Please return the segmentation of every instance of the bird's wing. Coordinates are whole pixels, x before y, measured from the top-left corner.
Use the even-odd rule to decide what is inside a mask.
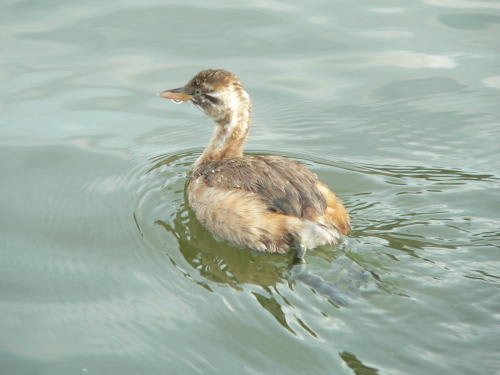
[[[202,178],[207,186],[230,190],[242,190],[256,194],[263,203],[267,206],[269,211],[285,214],[308,219],[312,219],[323,214],[326,208],[325,198],[319,189],[317,176],[299,163],[283,157],[267,155],[255,155],[221,160],[205,164],[196,169],[193,173],[191,180]]]

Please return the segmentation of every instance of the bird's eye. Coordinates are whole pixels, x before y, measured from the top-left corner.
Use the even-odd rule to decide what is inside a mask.
[[[197,88],[194,90],[194,95],[201,95],[202,92],[201,89]]]

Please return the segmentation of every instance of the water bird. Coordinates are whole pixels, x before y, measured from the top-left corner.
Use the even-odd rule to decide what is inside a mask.
[[[322,245],[333,245],[350,232],[350,221],[348,213],[335,193],[312,172],[298,162],[278,155],[244,155],[243,150],[251,125],[251,101],[240,80],[236,75],[222,69],[208,69],[198,73],[182,87],[163,91],[158,95],[178,103],[191,102],[215,122],[215,130],[208,145],[193,166],[187,189],[188,202],[196,217],[215,236],[240,246],[261,252],[282,254],[294,252],[296,260],[302,261],[307,250]]]

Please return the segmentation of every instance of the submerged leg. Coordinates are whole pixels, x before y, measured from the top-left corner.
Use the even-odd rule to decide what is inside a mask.
[[[310,287],[317,292],[329,298],[333,302],[339,306],[347,306],[354,298],[355,296],[338,288],[333,284],[327,282],[320,277],[307,271],[306,265],[303,263],[296,263],[291,266],[291,273],[292,279],[302,282]]]
[[[294,245],[295,251],[296,251],[294,260],[295,264],[298,264],[305,263],[305,258],[304,260],[307,250],[307,248],[306,248],[299,243],[298,240],[294,240]]]

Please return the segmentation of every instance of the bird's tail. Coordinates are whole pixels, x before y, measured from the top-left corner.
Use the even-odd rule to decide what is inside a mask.
[[[330,227],[320,223],[297,218],[292,218],[295,235],[302,248],[307,249],[311,249],[321,245],[334,245],[340,241],[340,232],[334,227]]]

